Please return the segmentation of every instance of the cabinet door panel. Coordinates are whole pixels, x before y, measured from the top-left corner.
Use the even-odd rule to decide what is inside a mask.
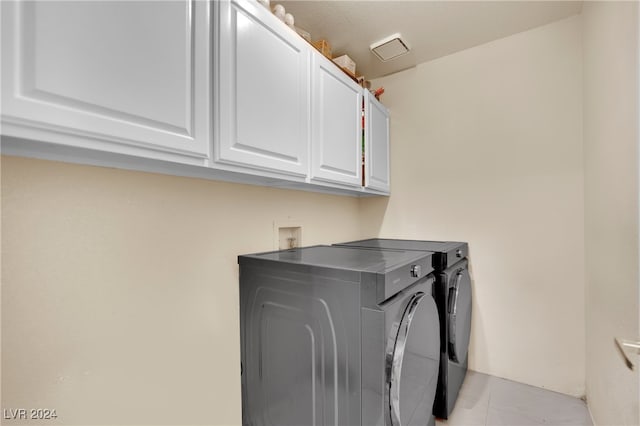
[[[220,130],[216,148],[216,160],[225,163],[271,170],[302,176],[306,176],[309,138],[309,48],[304,40],[283,24],[257,2],[241,1],[221,1],[220,6],[220,97],[219,102]]]
[[[389,115],[387,109],[381,104],[367,91],[365,95],[365,159],[366,187],[384,192],[388,192],[390,188],[389,155]]]
[[[3,53],[8,52],[3,65],[3,122],[32,128],[49,129],[75,136],[87,136],[88,140],[60,139],[55,136],[53,142],[92,148],[91,139],[116,143],[111,149],[117,152],[126,145],[205,158],[209,152],[208,131],[209,49],[208,6],[202,1],[151,1],[110,2],[106,1],[40,1],[6,2],[3,6]]]
[[[314,55],[312,75],[313,96],[312,117],[312,178],[356,186],[362,186],[361,166],[362,156],[362,128],[361,124],[362,102],[362,89],[331,62],[319,55]]]

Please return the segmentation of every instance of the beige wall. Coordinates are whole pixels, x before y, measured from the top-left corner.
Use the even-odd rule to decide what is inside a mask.
[[[585,234],[586,256],[586,383],[588,402],[596,425],[640,425],[638,386],[640,382],[637,370],[634,374],[625,367],[613,344],[614,336],[633,339],[639,337],[638,250],[638,136],[639,48],[639,8],[637,2],[586,2],[583,9],[584,29],[584,139],[585,161]]]
[[[266,188],[26,159],[2,157],[2,408],[57,408],[58,423],[83,425],[102,424],[203,424],[236,425],[241,423],[237,254],[273,249],[273,222],[302,223],[304,244],[329,243],[361,237],[358,200],[354,198]]]
[[[392,197],[363,200],[362,207],[367,233],[385,236],[469,241],[474,292],[470,369],[578,396],[584,393],[584,313],[583,182],[581,96],[581,17],[574,17],[445,57],[374,82],[374,86],[385,86],[384,102],[391,110]]]

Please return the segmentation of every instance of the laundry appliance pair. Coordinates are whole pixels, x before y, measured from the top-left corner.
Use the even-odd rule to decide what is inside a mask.
[[[466,369],[466,351],[460,348],[468,343],[468,330],[455,324],[469,316],[460,314],[460,307],[466,306],[465,288],[468,284],[468,273],[442,266],[450,263],[445,256],[432,251],[409,248],[375,246],[374,242],[392,240],[367,240],[331,246],[315,246],[239,257],[240,271],[240,306],[243,425],[358,425],[401,426],[434,425],[434,415],[444,417],[437,408],[454,398],[465,375],[455,373]],[[438,303],[444,291],[439,284],[446,274],[451,274],[454,303],[451,307],[455,321],[452,330],[443,331],[443,313]],[[459,366],[458,370],[444,367],[447,376],[443,378],[442,354],[444,348]],[[467,244],[462,244],[453,254],[453,259],[465,260]],[[447,386],[457,386],[456,391],[447,390]],[[451,345],[449,335],[457,336]]]
[[[433,252],[432,256],[435,280],[434,295],[439,314],[441,346],[440,355],[440,369],[434,409],[435,416],[446,420],[452,411],[468,368],[468,350],[471,330],[472,296],[471,282],[468,265],[468,244],[464,242],[449,242],[391,239],[369,239],[339,244],[341,246]]]

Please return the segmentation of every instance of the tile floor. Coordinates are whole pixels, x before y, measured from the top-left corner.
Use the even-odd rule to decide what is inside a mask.
[[[469,371],[461,389],[456,405],[449,419],[445,421],[437,420],[436,426],[523,426],[540,425],[555,426],[566,425],[593,426],[586,404],[582,400],[558,393],[495,377],[475,372]]]

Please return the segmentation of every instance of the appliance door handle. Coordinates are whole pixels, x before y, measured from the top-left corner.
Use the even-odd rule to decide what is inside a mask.
[[[635,368],[635,364],[633,360],[634,356],[640,354],[640,339],[636,340],[623,339],[615,337],[614,342],[627,367],[633,371]]]
[[[399,327],[398,333],[393,355],[393,359],[391,368],[390,383],[390,404],[392,425],[397,426],[401,426],[400,419],[400,381],[403,358],[410,326],[417,308],[425,294],[421,292],[413,295],[406,308],[404,316]]]
[[[459,292],[459,288],[460,282],[462,278],[462,271],[458,271],[456,275],[456,280],[453,287],[449,291],[448,309],[448,313],[452,314],[455,316],[457,312],[457,301]]]

